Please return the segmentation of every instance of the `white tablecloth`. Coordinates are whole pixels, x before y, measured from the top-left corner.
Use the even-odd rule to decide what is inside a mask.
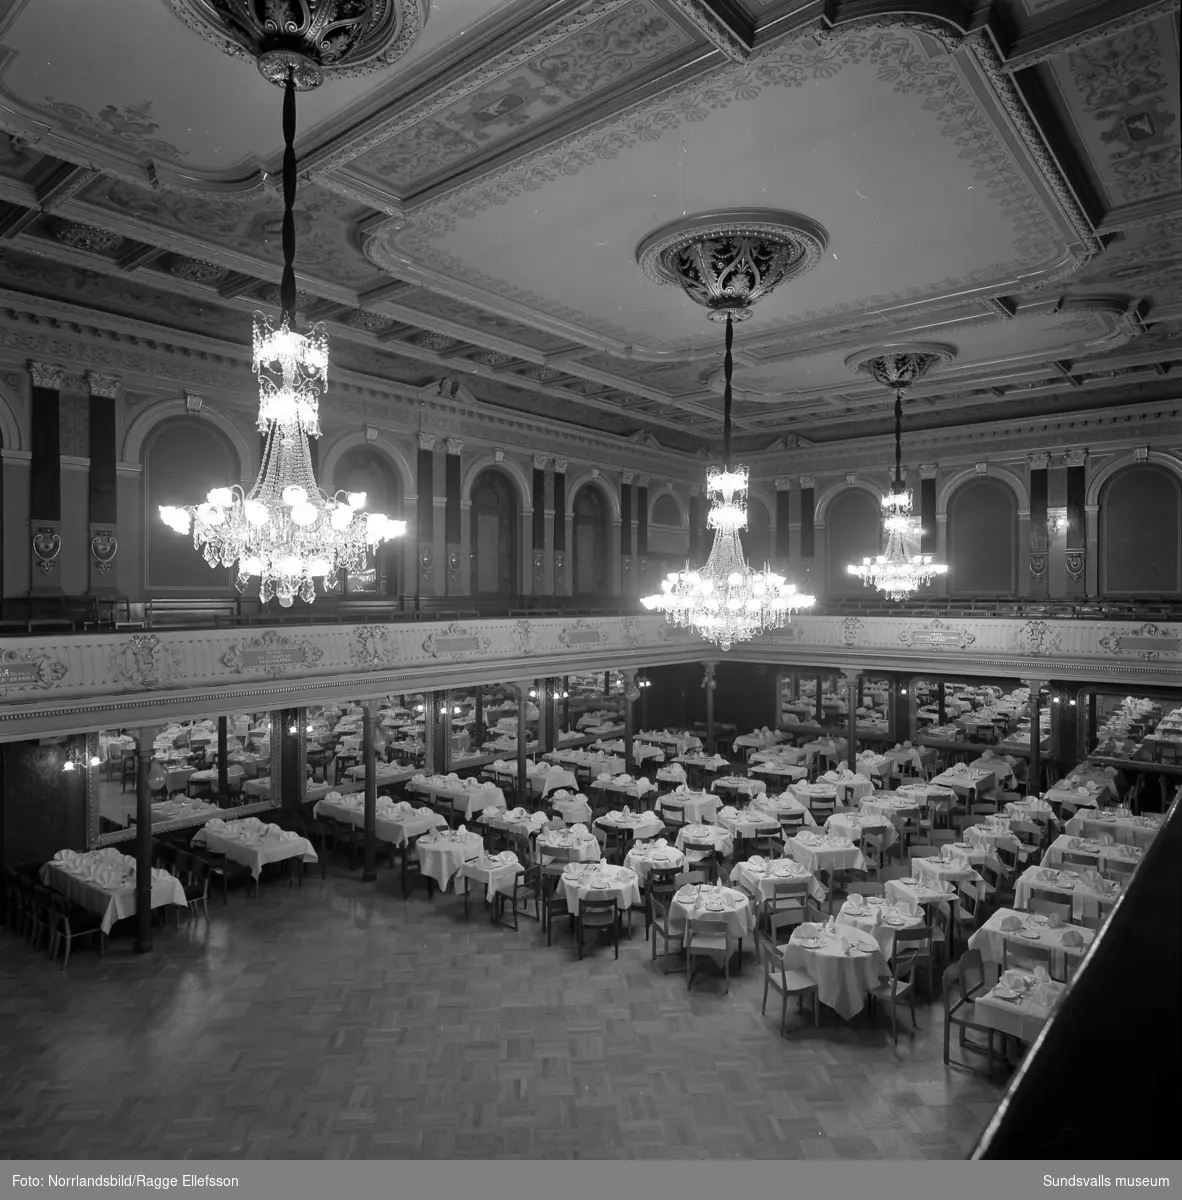
[[[824,774],[818,778],[817,783],[823,786],[830,786],[834,788],[838,799],[848,806],[874,794],[874,784],[870,779],[858,776],[830,778],[835,772]]]
[[[580,794],[575,796],[554,796],[550,801],[550,807],[561,816],[565,823],[569,825],[580,823],[590,824],[592,817],[592,811],[589,803],[584,795]]]
[[[771,834],[779,835],[780,827],[778,819],[773,815],[755,807],[750,807],[743,811],[721,809],[716,816],[716,823],[733,835],[745,838],[754,838]]]
[[[379,802],[375,817],[375,838],[401,847],[411,838],[436,828],[446,827],[447,823],[445,818],[428,808],[403,808],[394,803],[388,802],[384,805]],[[341,801],[320,800],[313,808],[313,816],[322,816],[346,822],[358,828],[364,828],[364,809],[362,803],[346,803]]]
[[[734,793],[751,797],[766,793],[766,781],[733,776],[715,779],[711,785],[712,790],[719,790],[730,793]]]
[[[676,844],[679,849],[685,849],[685,843],[687,839],[697,842],[707,842],[725,858],[733,854],[733,839],[730,833],[720,825],[686,825],[678,832]],[[701,861],[701,851],[691,849],[686,852],[691,864],[696,861]]]
[[[860,842],[865,833],[883,835],[885,847],[891,847],[898,839],[898,835],[891,821],[885,817],[861,813],[836,813],[825,822],[826,833],[834,834],[854,842]]]
[[[1005,972],[998,982],[1019,993],[1017,999],[1004,999],[994,994],[994,990],[978,995],[974,1002],[974,1014],[972,1023],[990,1028],[1028,1043],[1036,1040],[1044,1024],[1065,993],[1065,986],[1055,983],[1044,984],[1039,991],[1027,990],[1022,987],[1022,980],[1029,973],[1015,970]]]
[[[852,1019],[865,1006],[865,993],[890,971],[874,937],[851,925],[837,924],[830,930],[824,926],[821,935],[821,945],[817,947],[803,945],[802,941],[808,937],[810,927],[806,925],[794,930],[785,949],[785,966],[802,971],[817,983],[819,1000],[847,1020]],[[843,939],[864,948],[865,952],[848,955],[844,952]]]
[[[1004,807],[1004,812],[1013,818],[1025,821],[1033,821],[1048,822],[1054,820],[1054,811],[1049,803],[1044,800],[1032,797],[1024,800],[1008,802]]]
[[[679,810],[684,813],[685,821],[690,822],[713,821],[722,802],[720,798],[705,792],[672,793],[661,797],[656,802],[657,811],[672,810]]]
[[[1065,900],[1070,900],[1073,921],[1098,917],[1101,902],[1110,906],[1119,898],[1121,890],[1119,884],[1106,885],[1102,890],[1089,884],[1077,874],[1072,876],[1062,875],[1056,870],[1038,866],[1028,868],[1015,882],[1015,907],[1020,910],[1030,909],[1033,889],[1052,891]]]
[[[981,928],[975,931],[968,940],[969,949],[979,949],[984,960],[999,963],[1004,963],[1004,943],[1009,940],[1021,945],[1050,947],[1053,954],[1060,956],[1058,963],[1052,960],[1056,968],[1063,966],[1063,955],[1081,959],[1094,939],[1095,931],[1070,925],[1059,929],[1051,929],[1044,923],[1036,923],[1030,919],[1030,914],[1002,907],[993,913]],[[1009,917],[1016,917],[1021,923],[1021,929],[1039,934],[1036,940],[1021,937],[1018,931],[1003,931],[1001,925]],[[1063,939],[1069,930],[1074,931],[1071,936],[1080,935],[1082,946],[1064,946]],[[1062,976],[1063,970],[1057,969],[1051,972]]]
[[[206,824],[193,838],[193,845],[206,845],[211,852],[222,855],[249,868],[254,879],[258,880],[264,865],[296,857],[307,863],[318,862],[318,857],[310,842],[303,837],[284,838],[275,833],[234,838],[210,829]]]
[[[102,933],[108,934],[116,921],[133,915],[137,912],[135,879],[109,888],[79,877],[53,863],[47,863],[40,870],[40,880],[42,884],[62,894],[73,903],[100,916]],[[153,877],[151,896],[151,908],[172,904],[187,908],[183,885],[176,877],[166,873],[164,877]],[[134,859],[122,855],[131,865],[134,869]]]
[[[808,773],[808,768],[802,765],[792,765],[782,762],[757,763],[749,768],[749,774],[753,776],[758,775],[765,776],[778,780],[786,780],[790,782],[797,782],[805,779]]]
[[[663,828],[663,824],[657,816],[648,817],[636,814],[628,814],[613,816],[608,814],[597,819],[594,824],[606,830],[612,829],[630,832],[635,840],[657,836]]]
[[[869,897],[860,905],[855,904],[852,899],[845,902],[838,914],[838,923],[851,925],[873,936],[886,960],[894,955],[895,936],[901,930],[916,929],[924,924],[924,913],[912,913],[909,905],[900,906],[886,903],[881,897]]]
[[[1093,814],[1073,816],[1065,825],[1065,833],[1073,837],[1098,838],[1106,835],[1112,837],[1118,844],[1138,846],[1146,850],[1161,829],[1161,818],[1137,817],[1107,818]]]
[[[930,780],[933,786],[951,789],[959,795],[965,795],[974,790],[987,790],[996,780],[994,772],[990,770],[969,768],[963,771],[948,770]]]
[[[889,903],[917,912],[923,905],[940,904],[954,905],[958,900],[957,894],[951,885],[945,886],[929,881],[921,880],[915,883],[908,883],[901,880],[888,880],[884,886],[885,897]]]
[[[420,838],[415,847],[423,875],[435,881],[443,892],[465,862],[476,860],[484,856],[483,842],[479,835],[472,833],[461,835],[455,834],[436,838],[430,841]]]
[[[1102,871],[1113,861],[1136,864],[1140,862],[1143,852],[1139,847],[1119,844],[1106,845],[1088,844],[1082,840],[1062,834],[1047,848],[1042,859],[1045,866],[1064,866],[1064,852],[1086,857],[1091,865],[1095,865]]]
[[[915,875],[921,882],[957,884],[961,882],[979,883],[983,880],[967,856],[959,855],[948,859],[932,858],[913,859],[911,865]],[[980,860],[985,861],[983,853]]]
[[[761,809],[778,818],[780,815],[798,813],[803,816],[803,826],[808,827],[816,827],[816,822],[807,806],[790,793],[785,793],[778,797],[761,796],[752,801],[751,807]]]
[[[566,896],[568,911],[576,914],[583,898],[603,899],[614,898],[619,909],[626,910],[635,905],[639,905],[641,900],[640,890],[636,872],[630,869],[596,864],[573,864],[563,872],[561,883]]]
[[[654,868],[663,869],[683,868],[685,862],[685,855],[675,847],[666,845],[662,847],[654,843],[645,843],[632,848],[625,857],[624,865],[635,872],[641,882],[646,881],[649,871]]]
[[[919,816],[919,806],[912,799],[905,797],[895,797],[884,795],[864,799],[859,802],[860,812],[866,815],[886,817],[894,825],[906,820],[917,820]]]
[[[835,786],[830,784],[818,784],[798,783],[791,786],[789,790],[803,805],[811,810],[813,800],[831,800],[837,803],[838,798]]]
[[[584,837],[567,830],[542,832],[537,839],[536,848],[542,864],[552,861],[557,857],[561,857],[567,861],[598,861],[602,856],[599,840],[589,833]],[[559,850],[561,855],[547,854],[547,850]]]
[[[512,897],[514,892],[516,877],[524,871],[513,852],[504,852],[495,856],[484,856],[464,862],[454,876],[456,894],[463,894],[483,888],[486,900],[491,903],[496,893]]]
[[[788,840],[787,844],[792,858],[803,865],[814,874],[823,870],[831,873],[840,870],[865,870],[865,860],[857,845],[840,843],[828,837],[820,841],[814,840],[817,835],[798,835]]]
[[[779,765],[797,767],[804,764],[807,752],[802,748],[791,748],[779,746],[774,749],[763,750],[752,753],[749,760],[752,764],[769,765]]]
[[[731,874],[732,881],[748,892],[760,903],[774,897],[776,883],[808,880],[808,895],[820,902],[825,902],[827,892],[817,879],[801,864],[790,859],[769,861],[757,856],[742,863],[736,864]]]
[[[895,789],[897,795],[914,800],[919,807],[930,808],[934,813],[950,810],[957,798],[957,794],[951,787],[944,787],[934,782],[930,784],[904,784]]]
[[[681,936],[683,944],[688,934],[687,920],[692,919],[706,919],[723,927],[735,939],[749,938],[754,930],[754,916],[749,897],[743,892],[734,888],[693,885],[675,894],[669,910],[669,929],[671,934]],[[721,904],[721,910],[707,909],[707,904]]]

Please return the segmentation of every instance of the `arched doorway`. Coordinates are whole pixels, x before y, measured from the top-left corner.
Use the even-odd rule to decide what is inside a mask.
[[[166,422],[152,433],[144,454],[144,483],[147,562],[146,585],[149,590],[166,593],[214,592],[232,587],[233,571],[218,566],[210,569],[201,553],[195,551],[191,537],[181,536],[163,524],[158,512],[161,505],[182,507],[203,502],[210,489],[241,483],[237,454],[227,438],[210,423],[182,419]]]
[[[572,566],[573,593],[577,595],[607,595],[610,591],[610,580],[608,568],[608,548],[610,523],[606,501],[601,490],[592,484],[584,484],[576,494],[573,503],[572,540],[573,557]]]
[[[389,462],[378,452],[369,447],[357,446],[344,451],[334,469],[333,476],[334,491],[366,492],[365,511],[384,514],[394,520],[402,517],[402,497],[399,479]],[[365,571],[345,579],[345,595],[397,595],[401,593],[401,566],[403,549],[401,538],[381,544],[376,554],[370,553]]]
[[[511,480],[501,471],[491,468],[479,473],[473,484],[471,494],[472,585],[476,595],[514,595],[517,590],[519,542],[518,503]]]

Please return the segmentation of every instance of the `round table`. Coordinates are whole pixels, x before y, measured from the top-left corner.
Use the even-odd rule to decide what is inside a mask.
[[[755,920],[749,896],[736,888],[687,885],[674,896],[669,908],[669,929],[671,934],[680,936],[684,943],[689,919],[709,919],[724,927],[731,937],[742,939],[753,934]],[[721,911],[712,911],[705,906],[710,903],[722,903]]]
[[[675,847],[660,845],[656,843],[647,843],[637,846],[628,852],[623,865],[634,871],[642,882],[646,880],[651,869],[680,869],[685,863],[685,855]]]
[[[923,926],[925,915],[922,911],[916,914],[911,913],[908,906],[901,907],[890,905],[881,897],[867,897],[861,906],[854,905],[852,898],[846,901],[838,915],[838,922],[851,925],[874,937],[884,957],[888,959],[894,954],[895,936],[900,930],[916,929]]]
[[[567,830],[565,831],[547,831],[539,835],[535,846],[543,864],[549,859],[561,858],[571,862],[583,862],[598,861],[601,857],[601,850],[598,840],[588,832],[584,837]],[[548,850],[559,850],[561,855],[547,855]]]
[[[641,898],[637,873],[630,868],[607,866],[594,863],[572,863],[562,872],[561,883],[565,893],[568,910],[573,914],[578,912],[580,902],[585,898],[602,899],[614,898],[619,909],[623,911],[640,904]]]
[[[817,928],[807,923],[794,930],[785,949],[785,965],[804,972],[817,983],[819,1002],[833,1009],[844,1020],[851,1020],[865,1006],[865,993],[889,973],[887,961],[873,936],[849,924],[839,923],[831,927],[825,925],[812,941],[808,935]],[[861,948],[861,952],[850,955],[845,954],[843,939]]]

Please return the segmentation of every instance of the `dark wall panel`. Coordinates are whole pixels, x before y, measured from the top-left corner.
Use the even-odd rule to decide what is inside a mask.
[[[62,773],[61,768],[65,755],[72,752],[80,758],[85,751],[85,738],[78,737],[43,743],[32,741],[9,743],[0,748],[0,763],[2,767],[2,819],[0,823],[0,851],[5,867],[47,862],[60,849],[84,850],[86,841],[85,771]]]
[[[999,481],[983,477],[967,482],[953,493],[948,505],[948,544],[950,588],[953,595],[1013,595],[1016,587],[1017,551],[1017,506],[1013,492]]]
[[[1105,486],[1100,495],[1099,530],[1100,588],[1102,594],[1114,596],[1176,594],[1182,593],[1182,492],[1174,474],[1150,464],[1132,467],[1115,475]]]
[[[859,596],[864,589],[860,580],[848,573],[847,565],[860,563],[864,557],[872,557],[880,553],[881,506],[870,494],[858,488],[850,488],[837,495],[828,507],[825,522],[827,549],[827,594],[838,596]]]

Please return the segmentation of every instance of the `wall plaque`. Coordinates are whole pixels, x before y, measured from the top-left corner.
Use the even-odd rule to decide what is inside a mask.
[[[910,648],[920,647],[927,648],[956,648],[965,649],[976,640],[975,635],[963,628],[946,625],[938,619],[934,619],[929,625],[909,628],[899,632],[899,642]]]
[[[323,652],[319,647],[309,644],[306,639],[270,630],[246,643],[233,645],[222,658],[224,665],[237,672],[261,671],[271,678],[284,674],[289,667],[296,666],[300,667],[314,665],[322,658]]]
[[[34,651],[21,651],[9,649],[0,654],[0,695],[5,694],[9,687],[28,687],[47,688],[62,680],[68,672],[66,666]]]

